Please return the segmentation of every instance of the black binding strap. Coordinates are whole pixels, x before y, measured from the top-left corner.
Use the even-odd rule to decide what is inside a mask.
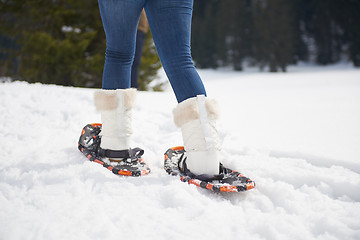
[[[129,149],[123,150],[115,150],[105,149],[99,148],[98,153],[100,156],[110,158],[120,158],[126,160],[126,159],[137,160],[144,154],[144,150],[140,148]]]
[[[114,158],[121,158],[125,159],[129,158],[129,150],[115,150],[105,149],[99,148],[98,154],[103,157]]]
[[[197,175],[193,173],[187,168],[187,163],[186,165],[187,156],[186,158],[184,153],[183,153],[180,158],[178,162],[178,167],[181,173],[194,179],[198,179],[202,181],[209,182],[215,180],[222,180],[224,179],[223,168],[221,162],[220,165],[220,174],[212,175],[207,174],[203,174]]]

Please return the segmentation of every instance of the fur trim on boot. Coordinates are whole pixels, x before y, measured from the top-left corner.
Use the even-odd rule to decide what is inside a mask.
[[[178,104],[178,105],[173,111],[173,113],[174,121],[177,127],[181,127],[189,121],[199,119],[200,117],[198,105],[196,99],[198,98],[189,98]],[[216,120],[218,119],[220,114],[219,112],[219,108],[217,103],[214,99],[210,99],[206,98],[205,102],[208,116],[211,119]]]
[[[110,110],[115,109],[119,106],[119,102],[122,102],[126,108],[130,109],[134,107],[136,102],[136,98],[137,90],[132,88],[128,89],[106,90],[100,90],[95,92],[94,96],[94,100],[96,108],[99,111]],[[124,99],[119,99],[119,97],[123,98]]]

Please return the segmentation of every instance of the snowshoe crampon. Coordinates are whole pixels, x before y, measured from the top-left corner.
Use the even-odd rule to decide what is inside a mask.
[[[216,192],[240,192],[249,190],[255,188],[255,182],[254,182],[240,173],[224,167],[220,163],[220,174],[211,176],[207,175],[195,175],[190,172],[186,167],[186,152],[183,146],[168,149],[165,154],[164,168],[166,172],[170,175],[176,176],[180,176],[180,180],[197,186],[203,188]]]
[[[78,144],[78,148],[85,156],[89,160],[97,163],[101,165],[115,174],[119,175],[132,176],[141,176],[146,175],[150,173],[150,169],[146,164],[141,157],[145,151],[143,149],[137,148],[119,151],[102,149],[100,147],[101,139],[100,135],[102,124],[94,123],[85,126],[82,131]],[[109,161],[108,158],[120,158],[124,160],[114,163]]]

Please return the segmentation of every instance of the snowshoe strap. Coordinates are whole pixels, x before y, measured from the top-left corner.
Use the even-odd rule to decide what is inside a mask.
[[[215,180],[220,180],[224,179],[224,174],[218,174],[214,175],[204,174],[196,175],[190,171],[187,167],[186,160],[188,158],[185,158],[183,153],[179,161],[178,162],[178,166],[180,171],[187,176],[188,176],[194,179],[198,179],[202,181],[209,182]],[[220,172],[222,172],[222,165],[220,162]]]
[[[144,154],[144,150],[140,148],[136,147],[138,148],[130,149],[129,150],[129,155],[131,159],[137,158],[135,159],[137,160]]]
[[[210,182],[214,180],[223,180],[224,178],[224,174],[211,175],[207,174],[202,174],[200,175],[196,175],[195,178],[201,180],[201,181]]]
[[[131,160],[131,162],[136,161],[144,154],[144,150],[140,148],[136,148],[123,150],[115,150],[105,149],[99,148],[98,153],[101,157],[114,158],[120,158],[124,160]]]

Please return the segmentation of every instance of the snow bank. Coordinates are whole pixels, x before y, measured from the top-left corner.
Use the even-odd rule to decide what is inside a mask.
[[[0,82],[0,147],[0,239],[185,239],[356,239],[360,239],[360,71],[349,68],[318,69],[314,68],[306,71],[296,68],[285,74],[275,74],[250,72],[240,73],[218,70],[200,71],[210,96],[218,99],[222,112],[219,129],[223,145],[223,162],[239,170],[256,181],[256,189],[241,194],[216,194],[180,182],[177,178],[168,176],[162,168],[163,154],[167,148],[181,144],[181,135],[172,122],[171,112],[176,102],[171,90],[162,93],[140,92],[137,106],[134,111],[134,146],[145,148],[145,158],[153,170],[149,176],[138,178],[118,177],[96,164],[87,161],[77,149],[77,143],[82,127],[88,123],[100,121],[100,116],[95,110],[92,100],[94,90],[17,82]]]

